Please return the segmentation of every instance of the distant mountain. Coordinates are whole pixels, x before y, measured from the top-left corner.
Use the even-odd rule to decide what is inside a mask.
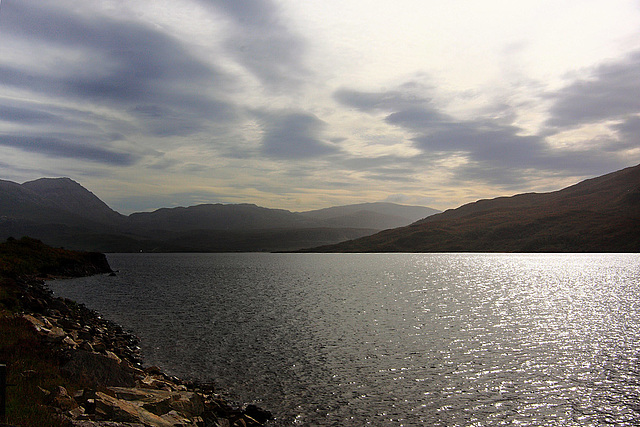
[[[133,226],[149,229],[156,229],[177,231],[200,230],[250,230],[284,228],[302,228],[319,226],[316,221],[309,220],[301,215],[286,210],[276,209],[270,209],[251,204],[204,204],[189,207],[163,208],[152,212],[134,213],[129,216],[130,221]]]
[[[447,252],[451,251],[490,252],[640,252],[640,165],[599,177],[587,180],[559,191],[548,193],[532,193],[475,202],[426,218],[408,226],[385,231],[369,236],[338,244],[309,249],[315,252]]]
[[[21,184],[0,180],[0,238],[28,236],[37,238],[50,245],[76,249],[109,252],[152,251],[289,251],[311,246],[335,243],[372,234],[382,229],[394,227],[398,223],[405,225],[434,212],[430,209],[388,204],[369,204],[301,213],[278,209],[269,209],[250,204],[206,204],[188,207],[164,208],[151,212],[134,213],[126,217],[113,210],[96,196],[76,182],[66,178],[43,178]]]
[[[122,223],[124,216],[113,210],[95,195],[76,182],[68,178],[42,178],[37,180],[26,182],[21,186],[25,189],[30,190],[37,194],[45,205],[50,208],[57,208],[83,217],[94,222],[109,223]]]
[[[67,224],[77,226],[81,225],[112,224],[122,221],[125,217],[111,209],[92,193],[74,181],[67,178],[43,178],[33,181],[27,182],[21,185],[13,182],[0,180],[0,218],[7,220],[37,224],[50,223]]]
[[[300,213],[306,217],[321,221],[328,226],[337,227],[365,227],[375,229],[384,229],[395,228],[410,224],[418,220],[422,219],[440,212],[431,208],[419,206],[408,206],[391,203],[365,203],[334,207],[304,212]]]

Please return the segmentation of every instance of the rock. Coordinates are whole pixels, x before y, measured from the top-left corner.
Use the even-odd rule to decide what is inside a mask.
[[[146,375],[139,383],[140,387],[151,389],[158,389],[170,391],[174,390],[176,387],[175,385],[156,376]]]
[[[157,375],[162,376],[163,374],[162,370],[157,366],[152,366],[144,369],[144,372],[150,375]]]
[[[57,321],[58,325],[66,330],[80,329],[81,328],[80,324],[76,321],[68,318],[62,318]]]
[[[73,420],[71,424],[75,427],[146,427],[142,424],[138,423],[127,423],[108,421],[99,421],[77,420]]]
[[[46,322],[50,324],[45,324],[45,322],[39,318],[34,317],[33,315],[27,314],[23,314],[22,317],[23,318],[31,323],[38,332],[42,332],[43,331],[47,332],[51,330],[52,325],[48,322]]]
[[[94,349],[94,351],[99,352],[101,353],[106,351],[107,348],[104,342],[100,341],[97,341],[92,344]]]
[[[88,352],[94,352],[94,348],[93,347],[89,342],[85,341],[83,341],[80,345],[80,349],[81,349]]]
[[[258,407],[256,405],[250,404],[245,409],[245,414],[260,423],[264,423],[274,416],[268,411]]]
[[[66,336],[66,333],[62,328],[58,327],[54,327],[49,330],[43,329],[43,330],[46,334],[46,339],[51,342],[62,342]]]
[[[204,404],[201,396],[196,393],[183,391],[172,394],[173,399],[170,403],[171,407],[181,413],[191,417],[200,416],[204,411]]]
[[[114,353],[108,350],[106,350],[105,353],[106,356],[111,359],[116,361],[119,365],[121,363],[121,359]]]
[[[100,385],[107,387],[110,386],[131,387],[136,384],[135,371],[124,364],[120,364],[116,361],[104,355],[96,353],[92,353],[81,350],[78,350],[71,353],[69,361],[63,365],[62,370],[67,375],[77,378],[82,378],[95,386]]]
[[[177,411],[173,410],[165,414],[160,417],[174,426],[192,426],[193,424],[191,420],[186,418],[178,413]]]
[[[93,338],[93,336],[91,332],[89,327],[85,326],[85,327],[78,331],[78,337],[83,340],[88,341],[92,340]]]
[[[77,348],[78,346],[78,345],[71,337],[67,336],[65,336],[62,341],[62,343],[68,346],[73,348]]]
[[[39,386],[37,386],[37,390],[38,388],[39,392],[41,392],[44,397],[48,399],[51,394],[51,392],[50,391],[43,388]]]
[[[71,418],[73,419],[77,419],[85,415],[85,410],[83,407],[79,406],[75,408],[68,411],[67,411],[66,415]]]
[[[79,407],[78,403],[70,396],[65,388],[60,385],[53,390],[49,396],[50,404],[58,408],[64,412],[70,411],[75,409]]]
[[[135,388],[113,387],[108,389],[115,394],[116,398],[133,402],[137,405],[142,407],[150,412],[160,416],[167,414],[174,410],[180,417],[191,419],[200,415],[205,411],[204,403],[201,396],[195,392],[183,391],[175,391],[144,389]]]
[[[109,420],[134,423],[140,423],[147,426],[160,427],[174,427],[174,424],[150,412],[139,406],[127,401],[118,399],[101,392],[96,392],[96,413],[104,414]]]
[[[23,306],[25,306],[32,311],[37,313],[41,313],[45,311],[48,307],[47,301],[41,298],[36,298],[28,296],[22,300]]]

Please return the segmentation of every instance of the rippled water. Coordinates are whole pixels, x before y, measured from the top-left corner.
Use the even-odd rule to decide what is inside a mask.
[[[120,272],[117,277],[100,276],[50,283],[56,293],[81,301],[135,332],[141,339],[146,363],[158,365],[176,376],[213,380],[239,400],[259,404],[277,414],[275,425],[356,426],[475,425],[640,425],[640,255],[630,254],[257,254],[109,254],[111,266]]]

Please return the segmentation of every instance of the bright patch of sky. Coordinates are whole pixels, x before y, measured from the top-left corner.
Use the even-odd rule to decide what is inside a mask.
[[[130,2],[119,0],[3,0],[0,13],[0,179],[22,182],[41,177],[67,176],[81,183],[122,213],[195,203],[253,203],[267,207],[303,210],[360,202],[389,201],[447,209],[478,199],[531,191],[548,191],[640,162],[640,4],[624,0],[508,1],[327,0],[320,2],[285,0],[145,0]]]

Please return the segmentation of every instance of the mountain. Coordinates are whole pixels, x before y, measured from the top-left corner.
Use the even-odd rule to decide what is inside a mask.
[[[328,226],[337,227],[363,227],[375,229],[387,229],[400,227],[440,212],[431,208],[419,206],[408,206],[391,203],[380,203],[365,203],[334,207],[304,212],[300,213],[306,217],[321,221]]]
[[[55,208],[69,212],[83,217],[91,221],[103,223],[121,223],[125,217],[113,210],[106,204],[91,192],[86,189],[78,183],[68,178],[56,178],[54,179],[42,178],[22,184],[22,188],[29,190],[37,194],[48,208]]]
[[[163,208],[152,212],[134,213],[129,216],[132,225],[148,229],[157,229],[177,231],[183,231],[203,229],[218,230],[250,230],[284,228],[298,228],[313,227],[319,225],[314,221],[308,220],[300,215],[286,210],[276,209],[270,209],[251,204],[203,204],[189,207]]]
[[[547,193],[531,193],[474,202],[421,220],[407,226],[385,231],[355,240],[306,250],[316,252],[541,252],[638,252],[640,248],[640,165],[588,180],[558,191]]]
[[[335,243],[372,234],[382,229],[394,227],[399,221],[403,226],[416,220],[411,215],[427,216],[434,210],[390,204],[347,206],[324,210],[325,217],[320,211],[300,213],[279,209],[270,209],[250,204],[204,204],[190,207],[164,208],[151,212],[134,213],[128,216],[121,215],[80,184],[67,178],[42,178],[22,184],[0,180],[0,238],[27,236],[37,238],[50,245],[74,249],[107,252],[156,251],[162,252],[181,251],[291,251],[306,247]]]
[[[82,225],[113,224],[123,220],[124,216],[112,210],[92,193],[77,183],[67,178],[61,178],[55,179],[43,178],[38,180],[27,182],[21,185],[13,182],[0,180],[0,216],[5,222],[9,220],[32,224],[54,223],[78,226]]]

